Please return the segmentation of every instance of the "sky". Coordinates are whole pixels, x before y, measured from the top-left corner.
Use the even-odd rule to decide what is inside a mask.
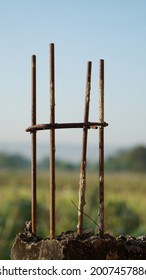
[[[145,127],[146,113],[145,107],[146,103],[146,0],[140,0],[56,0],[0,0],[0,97],[1,101],[0,120],[0,150],[4,142],[9,149],[25,143],[30,143],[30,135],[24,131],[31,123],[31,56],[35,53],[37,61],[37,123],[49,123],[50,114],[49,107],[49,43],[55,43],[55,84],[56,122],[83,122],[87,62],[92,61],[91,95],[89,121],[98,121],[99,95],[99,60],[104,58],[105,68],[105,121],[110,124],[105,130],[105,145],[115,147],[124,147],[142,144],[146,146],[146,131]],[[66,144],[82,144],[82,130],[62,130],[56,132],[56,142]],[[98,143],[98,131],[89,130],[89,143],[94,144]],[[37,133],[39,143],[49,141],[49,131]]]

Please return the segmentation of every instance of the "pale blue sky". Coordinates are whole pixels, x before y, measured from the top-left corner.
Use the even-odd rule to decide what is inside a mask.
[[[0,123],[0,143],[9,142],[13,147],[13,143],[30,142],[30,136],[24,131],[31,123],[30,111],[31,107],[31,54],[37,54],[37,123],[49,123],[49,46],[50,42],[55,42],[56,72],[56,122],[74,122],[83,120],[86,71],[87,60],[93,61],[92,74],[92,83],[90,113],[90,121],[98,121],[98,82],[99,58],[105,59],[105,120],[110,124],[105,133],[105,143],[110,146],[125,146],[141,144],[146,144],[146,130],[145,126],[146,116],[146,6],[145,0],[62,0],[24,0],[0,0],[0,94],[1,98]],[[82,131],[74,130],[57,132],[57,141],[61,143],[81,143]],[[89,131],[89,141],[95,144],[98,140],[98,131]],[[49,136],[49,132],[39,132],[38,141],[46,141]]]

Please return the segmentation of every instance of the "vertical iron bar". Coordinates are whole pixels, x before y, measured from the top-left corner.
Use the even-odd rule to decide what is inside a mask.
[[[82,234],[83,230],[83,213],[84,205],[86,204],[85,199],[86,181],[86,160],[87,148],[87,144],[88,128],[84,126],[83,130],[82,149],[82,153],[81,170],[80,174],[79,191],[79,195],[78,214],[78,221],[77,230],[78,234]],[[86,87],[85,102],[84,117],[84,121],[85,125],[88,121],[89,113],[90,96],[91,80],[91,69],[92,63],[89,61],[87,64],[87,68]]]
[[[104,235],[104,127],[100,126],[99,129],[99,233],[101,237]],[[101,59],[99,65],[99,122],[104,122],[104,60]]]
[[[33,132],[32,133],[32,154],[31,167],[32,193],[32,207],[31,211],[32,221],[32,231],[35,235],[36,234],[37,214],[36,215],[37,210],[36,199],[36,162],[36,131],[35,131]],[[36,57],[34,54],[32,57],[32,125],[35,125],[36,123]]]
[[[55,129],[52,127],[50,130],[50,239],[54,239],[55,237]],[[52,42],[50,45],[50,124],[54,124],[55,122],[55,74],[54,52],[54,45]]]

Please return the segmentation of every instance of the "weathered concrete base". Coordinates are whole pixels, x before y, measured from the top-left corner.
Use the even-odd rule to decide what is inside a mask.
[[[105,259],[114,260],[131,260],[135,259],[138,260],[142,259],[146,260],[146,236],[142,237],[136,238],[128,236],[121,236],[116,239],[109,235],[105,235],[102,240],[98,235],[88,234],[87,233],[81,237],[76,234],[77,233],[63,233],[58,237],[54,240],[33,238],[24,238],[24,234],[19,234],[16,238],[11,250],[11,259],[14,260],[97,260],[107,260]]]
[[[62,259],[63,255],[62,254],[61,245],[58,241],[54,240],[50,241],[51,240],[42,240],[36,243],[29,243],[25,242],[18,236],[16,239],[14,244],[11,250],[11,259],[16,260],[55,260]]]

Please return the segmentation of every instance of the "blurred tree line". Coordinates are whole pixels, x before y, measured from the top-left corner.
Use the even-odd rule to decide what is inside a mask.
[[[116,155],[112,156],[109,157],[105,162],[105,169],[108,171],[127,171],[142,172],[146,172],[146,147],[142,146],[138,146],[127,150],[123,150],[119,151]]]
[[[146,170],[146,147],[144,146],[136,146],[136,147],[124,150],[120,150],[115,154],[105,159],[105,170],[110,172],[123,171],[145,172]],[[3,169],[23,169],[30,168],[30,160],[19,154],[9,154],[2,152],[0,152],[0,168]],[[56,167],[59,169],[67,170],[72,171],[81,169],[80,168],[80,163],[65,162],[65,161],[60,160],[56,160]],[[48,169],[49,167],[49,157],[46,157],[38,162],[38,167],[41,169]],[[96,163],[88,162],[87,166],[88,170],[97,170],[98,166],[98,162]]]

